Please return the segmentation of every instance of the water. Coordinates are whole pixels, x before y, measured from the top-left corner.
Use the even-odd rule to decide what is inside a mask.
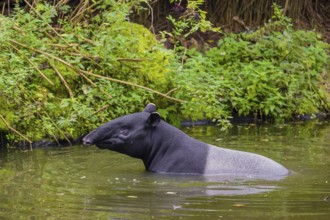
[[[294,172],[292,176],[279,180],[266,180],[233,178],[229,176],[213,177],[170,175],[162,175],[144,171],[142,162],[121,154],[91,147],[76,146],[57,149],[50,149],[21,152],[11,152],[0,157],[0,219],[205,219],[330,219],[330,150],[330,122],[311,122],[279,126],[269,125],[246,125],[236,126],[227,133],[221,132],[217,127],[206,127],[184,128],[185,132],[208,143],[229,148],[259,153],[279,162]]]

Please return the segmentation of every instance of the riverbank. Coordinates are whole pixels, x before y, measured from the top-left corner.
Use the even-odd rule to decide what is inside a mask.
[[[59,7],[40,3],[31,7],[28,12],[17,7],[10,16],[0,16],[0,97],[2,105],[0,107],[0,128],[11,142],[19,142],[23,140],[32,143],[39,140],[50,139],[57,142],[81,136],[101,124],[114,118],[143,109],[146,103],[155,102],[163,118],[173,124],[178,126],[183,119],[194,121],[203,118],[217,122],[224,129],[229,126],[233,112],[241,116],[258,115],[263,118],[270,118],[279,123],[292,119],[298,115],[313,114],[330,111],[329,86],[329,46],[318,33],[312,31],[294,30],[291,19],[284,15],[282,10],[274,4],[274,16],[271,21],[254,31],[237,34],[227,34],[210,48],[187,48],[179,41],[175,41],[175,47],[171,50],[164,47],[167,35],[184,36],[187,30],[179,31],[182,24],[189,24],[192,31],[214,30],[219,31],[204,17],[200,19],[170,20],[176,28],[165,34],[163,38],[144,27],[129,20],[132,2],[113,5],[109,2],[102,5],[94,5],[98,14],[86,20],[72,22],[68,8]],[[194,7],[202,14],[202,8]]]
[[[44,139],[36,141],[30,144],[30,143],[22,141],[18,143],[14,143],[13,147],[8,146],[8,141],[4,132],[0,132],[0,151],[5,155],[8,148],[26,151],[27,150],[43,149],[54,148],[58,148],[67,147],[75,145],[80,145],[83,135],[78,138],[70,138],[69,140],[63,139],[59,139],[55,141],[51,139]],[[268,125],[273,123],[254,116],[237,116],[230,119],[230,123],[234,126],[262,126],[268,124]],[[326,122],[330,120],[330,114],[322,113],[318,113],[320,114],[313,114],[303,115],[296,117],[294,121],[287,122],[282,124],[284,126],[289,126],[290,124],[301,123],[305,123],[311,121],[318,121],[319,123]],[[202,120],[193,121],[189,120],[185,120],[181,121],[180,125],[180,129],[190,128],[200,126],[204,127],[207,126],[217,126],[217,123],[211,120],[206,119]]]

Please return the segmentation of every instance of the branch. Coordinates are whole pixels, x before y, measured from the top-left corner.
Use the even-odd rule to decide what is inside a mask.
[[[81,70],[77,70],[80,71],[82,71],[87,75],[93,76],[99,78],[101,78],[114,82],[127,85],[134,87],[140,88],[156,94],[157,94],[166,98],[169,99],[179,102],[186,102],[183,100],[177,99],[169,96],[160,92],[144,86],[129,82],[120,80],[119,79],[115,79],[113,78],[100,75],[85,71]]]
[[[45,112],[46,115],[51,122],[52,122],[56,129],[58,129],[59,133],[60,132],[70,145],[72,145],[72,144],[69,139],[66,135],[57,125],[53,120],[48,114],[49,113]],[[42,120],[43,120],[43,118],[40,113],[37,113]],[[58,144],[58,141],[55,137],[55,139]],[[54,137],[54,134],[51,135]]]
[[[30,150],[32,151],[32,141],[30,140],[22,134],[15,129],[10,126],[8,122],[7,122],[2,114],[0,114],[0,118],[4,123],[8,129],[12,131],[24,139],[28,142],[30,146]]]
[[[130,61],[137,62],[146,60],[148,59],[138,58],[118,58],[115,60],[120,61]]]
[[[93,112],[90,116],[94,115],[100,112],[109,107],[109,105],[106,105],[97,110]]]
[[[17,48],[15,46],[11,45],[11,47],[12,47],[16,50],[35,68],[38,73],[52,85],[54,86],[54,83],[43,73],[42,72],[27,56],[24,56],[26,55],[22,53],[24,52],[22,52]]]
[[[166,95],[168,95],[173,92],[177,90],[179,88],[175,88],[171,90],[166,93]]]
[[[105,91],[97,86],[97,85],[84,74],[83,73],[79,73],[83,78],[95,87],[99,89],[102,93],[106,95],[111,99],[113,98],[110,94]]]
[[[53,63],[49,60],[48,59],[49,63],[55,71],[57,75],[58,75],[60,79],[63,83],[67,90],[71,98],[75,97],[74,96],[73,93],[68,84],[64,78],[54,64],[51,64]]]
[[[32,50],[59,61],[60,62],[67,66],[76,71],[86,79],[86,75],[95,76],[93,77],[101,78],[114,82],[122,84],[127,85],[134,87],[140,88],[159,95],[171,100],[179,102],[186,102],[186,101],[179,99],[171,97],[156,90],[140,85],[126,81],[121,80],[96,74],[94,74],[94,73],[82,70],[76,67],[64,60],[58,57],[48,53],[25,45],[14,40],[8,40],[11,42],[21,46]]]
[[[94,83],[89,79],[82,73],[79,71],[81,70],[73,66],[69,63],[58,57],[43,51],[33,48],[32,48],[28,46],[18,42],[14,40],[9,40],[9,41],[18,45],[22,47],[26,48],[44,55],[48,57],[56,60],[62,63],[68,67],[76,71],[91,84],[97,88],[103,93],[109,97],[112,98],[112,96],[100,88],[99,89],[95,83]]]
[[[140,58],[116,58],[116,61],[121,61],[134,62],[138,62],[148,60],[150,59]],[[85,58],[87,57],[91,59],[99,59],[99,56],[91,55],[82,54],[82,53],[67,52],[67,54],[75,56],[79,56]],[[67,45],[58,45],[54,44],[51,46],[54,46],[63,48]],[[68,45],[67,48],[69,47]]]

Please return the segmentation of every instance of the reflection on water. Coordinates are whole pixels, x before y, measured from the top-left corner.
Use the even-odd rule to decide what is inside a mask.
[[[7,156],[1,155],[0,160],[0,219],[202,219],[328,219],[330,215],[330,202],[326,201],[330,193],[330,122],[311,123],[279,126],[264,125],[260,126],[248,125],[235,126],[229,133],[220,132],[217,127],[205,127],[185,128],[186,133],[211,144],[258,153],[269,157],[281,163],[294,172],[292,176],[279,180],[266,180],[256,179],[250,176],[196,176],[168,175],[146,172],[141,161],[113,152],[100,150],[95,147],[87,147],[77,146],[59,149],[37,150],[30,152],[9,152]]]

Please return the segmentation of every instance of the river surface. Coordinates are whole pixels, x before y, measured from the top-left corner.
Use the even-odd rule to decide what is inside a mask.
[[[279,180],[266,180],[225,176],[212,177],[156,174],[144,171],[142,161],[117,153],[106,150],[100,150],[95,147],[74,146],[61,148],[38,149],[33,151],[11,151],[6,154],[2,153],[0,160],[0,219],[190,219],[297,219],[301,220],[310,219],[321,220],[330,218],[330,122],[309,121],[311,122],[282,125],[236,125],[226,133],[215,127],[205,127],[183,128],[185,132],[194,137],[208,143],[229,148],[258,153],[276,160],[292,171],[292,175]]]

